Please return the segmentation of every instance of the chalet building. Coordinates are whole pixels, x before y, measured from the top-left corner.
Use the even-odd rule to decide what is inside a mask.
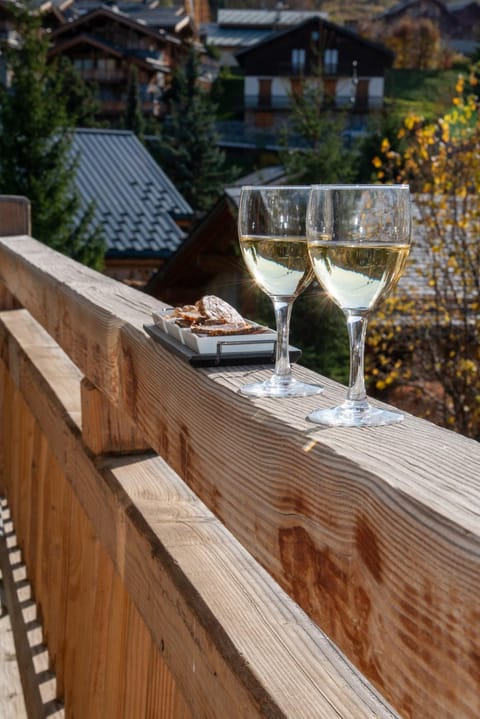
[[[183,40],[191,39],[197,34],[193,15],[189,14],[184,5],[157,6],[155,2],[147,3],[111,0],[103,3],[99,0],[71,0],[70,4],[64,15],[64,22],[71,22],[95,10],[106,8],[126,16],[135,21],[154,30],[167,32]]]
[[[175,252],[183,242],[193,219],[193,210],[174,186],[135,135],[128,131],[85,129],[74,132],[72,152],[77,156],[76,186],[80,194],[83,208],[94,202],[94,224],[101,227],[106,241],[105,273],[121,281],[141,287]]]
[[[51,34],[52,45],[49,58],[63,56],[69,59],[86,82],[96,85],[101,108],[100,117],[112,123],[123,115],[126,105],[126,94],[131,66],[137,67],[140,98],[144,115],[160,115],[162,111],[162,95],[182,52],[182,40],[164,30],[153,29],[136,21],[125,14],[108,8],[104,7],[87,13],[70,22],[65,23]]]
[[[249,126],[260,128],[279,128],[284,122],[291,108],[292,96],[301,92],[303,87],[318,76],[320,65],[326,101],[333,109],[351,110],[352,125],[361,126],[368,114],[383,107],[384,75],[393,62],[393,54],[380,44],[366,40],[350,30],[317,17],[305,21],[294,27],[272,34],[265,40],[235,54],[245,76],[244,97],[245,122]]]
[[[472,54],[477,48],[480,41],[480,4],[471,0],[462,0],[458,2],[446,3],[441,0],[408,0],[398,3],[376,17],[374,21],[376,28],[386,31],[405,19],[416,21],[427,18],[436,27],[445,46],[467,55]]]
[[[384,12],[377,16],[376,21],[381,23],[386,27],[390,27],[399,21],[407,18],[415,20],[426,19],[430,20],[439,30],[442,37],[447,37],[453,35],[459,28],[459,22],[446,4],[440,0],[407,0],[396,4]]]
[[[124,112],[126,104],[126,94],[131,67],[136,66],[143,114],[161,116],[166,111],[162,100],[165,88],[169,86],[173,72],[178,65],[184,53],[186,44],[196,43],[201,59],[201,81],[206,86],[210,86],[218,71],[218,63],[209,59],[204,47],[197,40],[197,31],[193,17],[187,13],[184,6],[170,7],[153,7],[137,3],[126,3],[108,6],[86,0],[81,0],[67,7],[63,23],[51,32],[52,46],[48,57],[65,56],[72,62],[84,80],[97,88],[101,108],[99,117],[114,126]]]

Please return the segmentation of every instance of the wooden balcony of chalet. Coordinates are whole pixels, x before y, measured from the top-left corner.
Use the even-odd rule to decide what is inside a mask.
[[[480,715],[480,444],[409,415],[403,425],[366,429],[319,429],[304,420],[310,409],[339,400],[345,389],[325,378],[326,391],[321,397],[280,401],[247,399],[236,393],[240,383],[271,371],[261,367],[194,368],[150,338],[143,328],[161,304],[153,298],[86,268],[44,246],[29,235],[28,207],[18,198],[4,198],[1,206],[0,275],[2,286],[0,321],[0,478],[5,529],[0,554],[8,608],[17,630],[17,652],[31,717],[62,716],[86,719],[255,719],[354,719],[406,717],[417,719],[477,719]],[[28,640],[29,622],[21,622],[25,602],[19,594],[28,582],[43,634],[32,653]],[[34,662],[45,645],[48,664],[40,673]],[[15,583],[20,551],[27,576]],[[49,671],[56,682],[53,694],[44,695]],[[311,372],[298,366],[297,375],[313,380]]]

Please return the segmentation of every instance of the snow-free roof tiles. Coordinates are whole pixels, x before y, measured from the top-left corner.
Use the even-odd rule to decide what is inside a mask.
[[[169,257],[181,244],[186,235],[175,222],[192,218],[192,209],[135,135],[129,131],[122,131],[91,129],[78,129],[73,134],[72,152],[77,156],[76,185],[80,193],[83,206],[94,201],[94,224],[101,225],[107,246],[106,257]]]

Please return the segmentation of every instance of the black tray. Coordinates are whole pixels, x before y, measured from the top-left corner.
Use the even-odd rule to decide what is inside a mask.
[[[257,339],[246,339],[241,345],[249,344],[258,346],[258,351],[253,352],[230,352],[226,353],[222,351],[224,346],[238,343],[229,342],[228,339],[219,339],[217,343],[217,352],[208,354],[196,352],[167,334],[155,324],[143,324],[145,331],[156,341],[174,353],[194,366],[214,366],[264,364],[275,364],[275,348],[276,344],[275,340],[273,350],[264,348],[265,344],[272,345],[272,339],[265,340]],[[301,355],[301,350],[290,346],[290,361],[295,362]]]

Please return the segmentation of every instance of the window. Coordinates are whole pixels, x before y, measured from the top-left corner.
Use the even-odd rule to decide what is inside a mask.
[[[306,53],[304,48],[297,49],[292,49],[291,55],[291,59],[292,71],[299,74],[304,72],[305,69]]]
[[[74,66],[80,74],[85,73],[93,69],[93,60],[90,58],[77,58],[73,60]]]
[[[116,63],[115,59],[111,58],[97,58],[97,69],[106,75],[109,74],[115,70]]]
[[[338,67],[338,49],[326,49],[324,52],[324,72],[327,74],[336,74]]]

